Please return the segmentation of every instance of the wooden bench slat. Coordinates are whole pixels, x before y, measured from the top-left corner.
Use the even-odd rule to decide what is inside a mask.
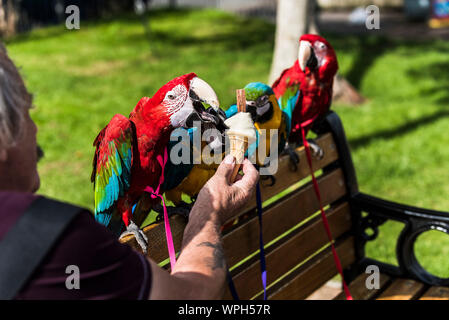
[[[267,281],[268,285],[283,275],[296,266],[302,261],[327,244],[328,240],[322,221],[321,216],[318,216],[297,231],[298,233],[279,246],[273,246],[272,250],[267,250],[266,255]],[[247,268],[233,277],[234,283],[241,299],[249,299],[262,290],[260,267],[260,263],[257,255],[254,262]],[[327,211],[328,220],[331,227],[332,235],[337,238],[351,229],[351,220],[349,204],[345,203]],[[228,290],[225,299],[231,299],[232,297]]]
[[[434,286],[428,289],[420,298],[420,300],[449,300],[449,289],[448,287]]]
[[[334,276],[337,272],[330,247],[328,248],[296,270],[295,272],[285,278],[268,290],[268,299],[279,300],[304,299]],[[343,268],[345,268],[355,261],[354,241],[354,237],[349,237],[337,245],[336,248],[338,254]],[[257,299],[263,298],[263,295],[259,295]]]
[[[304,147],[300,147],[295,150],[300,159],[300,163],[298,165],[298,170],[294,172],[290,169],[290,160],[288,156],[283,156],[279,158],[278,166],[278,170],[275,175],[276,179],[276,183],[272,186],[268,186],[261,183],[261,192],[262,200],[265,201],[276,195],[287,188],[309,176],[310,174],[310,169],[307,162]],[[338,159],[338,153],[331,134],[330,133],[326,133],[314,141],[324,150],[324,157],[320,160],[313,158],[312,161],[312,167],[314,171],[320,170]],[[256,199],[254,195],[247,205],[241,209],[239,215],[240,215],[256,207]]]
[[[265,211],[263,216],[264,226],[264,240],[266,244],[319,209],[318,203],[314,193],[313,186],[309,183],[293,193],[286,196],[284,201],[288,201],[287,205],[282,202],[276,203]],[[224,246],[228,263],[231,266],[243,259],[250,254],[258,250],[259,224],[256,216],[245,224],[239,227],[227,234],[223,236]],[[335,201],[345,195],[346,191],[343,175],[341,169],[337,169],[318,178],[318,181],[323,199],[323,203],[327,204]],[[149,225],[143,229],[148,238],[148,256],[158,263],[168,258],[167,246],[165,236],[165,229],[163,223]],[[173,216],[170,220],[172,235],[176,252],[181,249],[183,233],[186,225],[185,219],[179,216]],[[140,247],[135,240],[133,236],[129,236],[121,240],[140,252]],[[279,214],[278,210],[282,208],[286,211]],[[298,210],[298,204],[302,205],[303,210]]]
[[[379,289],[368,289],[366,285],[366,278],[372,274],[362,273],[354,280],[350,283],[348,287],[351,294],[354,300],[367,300],[371,299],[375,297],[391,283],[391,277],[385,274],[380,274],[379,281]],[[344,292],[342,292],[333,299],[335,300],[346,300]]]
[[[411,279],[396,279],[376,300],[412,300],[417,298],[425,287],[424,284]]]
[[[312,184],[310,183],[302,188],[287,196],[263,212],[263,235],[265,244],[275,239],[320,209]],[[223,236],[224,250],[228,265],[232,266],[259,249],[259,225],[257,216]],[[336,169],[318,179],[324,205],[331,203],[343,197],[346,193],[346,189],[343,176],[341,169]]]

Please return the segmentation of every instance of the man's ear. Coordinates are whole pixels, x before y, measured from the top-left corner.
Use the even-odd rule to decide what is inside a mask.
[[[6,162],[7,158],[7,150],[5,149],[0,149],[0,162]]]

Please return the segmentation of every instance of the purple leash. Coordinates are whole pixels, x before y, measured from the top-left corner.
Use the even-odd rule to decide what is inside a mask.
[[[260,184],[258,183],[256,187],[256,194],[257,210],[259,222],[259,239],[260,253],[259,257],[260,259],[261,275],[264,292],[264,300],[267,300],[267,295],[266,291],[267,283],[267,279],[266,264],[264,247],[263,236],[262,213],[263,215],[262,204],[262,200],[261,195]]]

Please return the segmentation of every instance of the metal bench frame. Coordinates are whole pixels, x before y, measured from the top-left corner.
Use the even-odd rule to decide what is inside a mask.
[[[342,123],[336,112],[330,112],[320,127],[315,128],[317,132],[331,131],[340,156],[338,160],[340,166],[343,170],[349,197],[348,201],[350,205],[353,229],[353,234],[355,238],[356,263],[345,271],[345,277],[349,282],[365,270],[368,265],[377,265],[381,272],[395,277],[412,278],[432,286],[449,286],[449,278],[440,278],[429,273],[419,264],[414,251],[414,244],[420,234],[430,230],[437,230],[449,234],[449,212],[442,212],[419,208],[388,201],[359,192],[355,169]],[[388,220],[395,220],[405,224],[396,244],[396,255],[399,267],[384,263],[365,256],[365,246],[367,242],[375,240],[380,232],[378,228]],[[362,217],[362,212],[367,212],[366,216]],[[372,230],[372,235],[367,231]]]

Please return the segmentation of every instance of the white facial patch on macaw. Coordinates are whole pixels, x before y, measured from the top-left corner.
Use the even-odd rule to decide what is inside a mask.
[[[315,44],[315,50],[322,50],[326,49],[326,45],[322,42],[320,41],[316,41]]]
[[[320,41],[316,41],[313,46],[314,47],[314,51],[318,61],[318,67],[320,67],[324,64],[327,52],[327,47],[324,43]]]
[[[182,126],[189,115],[194,112],[194,108],[191,99],[188,98],[188,90],[184,85],[180,84],[175,86],[171,91],[167,92],[163,102],[167,110],[167,114],[170,118],[170,122],[174,128]]]

